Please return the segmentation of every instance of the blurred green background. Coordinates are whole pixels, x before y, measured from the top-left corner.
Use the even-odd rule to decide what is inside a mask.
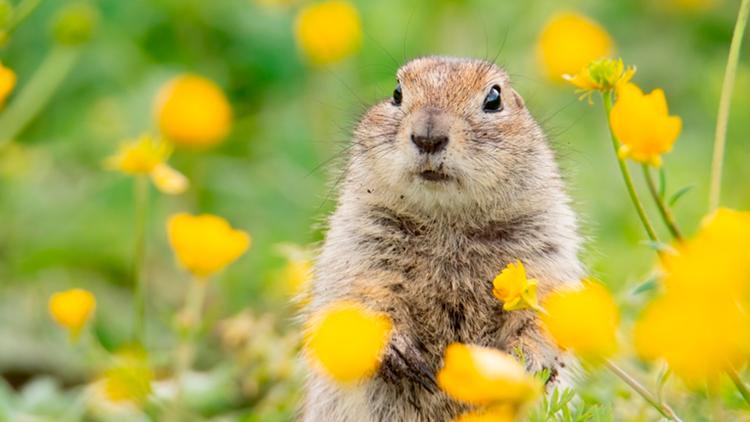
[[[653,252],[642,244],[644,236],[618,174],[601,109],[578,100],[572,87],[550,82],[539,67],[535,47],[540,30],[551,15],[564,10],[580,11],[602,24],[615,40],[617,54],[639,69],[634,81],[646,90],[664,88],[672,113],[681,116],[685,126],[673,152],[665,157],[669,191],[695,186],[675,207],[683,226],[693,228],[707,209],[707,186],[715,117],[728,47],[739,0],[710,1],[701,9],[680,8],[664,0],[557,1],[547,0],[351,0],[360,11],[364,32],[362,48],[353,57],[332,66],[309,66],[295,45],[294,17],[304,1],[273,5],[245,0],[100,0],[89,2],[98,12],[98,26],[71,70],[46,106],[17,138],[0,151],[0,369],[10,388],[20,388],[46,374],[72,387],[86,378],[85,357],[68,343],[65,334],[50,321],[45,304],[51,292],[79,286],[93,291],[98,298],[97,335],[114,344],[125,341],[130,326],[133,225],[132,179],[103,169],[102,161],[124,139],[156,131],[151,104],[161,84],[183,71],[200,74],[217,82],[227,94],[236,116],[231,134],[222,145],[204,152],[176,151],[170,163],[189,177],[193,187],[185,194],[171,198],[152,191],[146,267],[150,286],[148,345],[158,351],[169,350],[174,339],[168,335],[173,311],[181,305],[187,278],[176,266],[166,241],[165,218],[176,211],[208,212],[220,215],[253,235],[252,249],[215,281],[210,294],[209,319],[217,321],[247,309],[276,318],[281,331],[288,330],[293,312],[278,276],[286,262],[278,250],[278,243],[310,244],[323,239],[323,221],[334,205],[336,193],[332,188],[353,123],[368,104],[391,94],[397,67],[412,57],[433,54],[497,58],[508,71],[534,116],[542,123],[559,157],[588,242],[583,258],[593,274],[611,287],[626,308],[643,300],[632,292],[653,264]],[[729,128],[723,204],[749,210],[750,150],[750,43],[744,43]],[[55,45],[50,22],[70,1],[43,0],[0,50],[0,60],[18,74],[17,95]],[[222,363],[220,340],[209,334],[202,342],[197,367],[210,368]],[[278,418],[288,417],[292,405],[279,405]],[[253,403],[239,401],[235,406],[248,410]]]

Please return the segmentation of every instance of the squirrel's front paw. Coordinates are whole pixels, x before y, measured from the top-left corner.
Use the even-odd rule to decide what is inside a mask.
[[[393,384],[400,384],[402,380],[406,379],[420,385],[427,390],[435,394],[438,390],[434,370],[426,361],[422,353],[415,347],[410,345],[403,341],[392,341],[388,346],[384,355],[379,372],[379,376],[388,383]]]

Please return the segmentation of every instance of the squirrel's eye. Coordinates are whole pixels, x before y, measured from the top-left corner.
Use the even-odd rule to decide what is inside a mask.
[[[483,107],[484,112],[497,112],[502,110],[502,104],[500,92],[500,87],[495,84],[490,90],[484,100]]]
[[[393,92],[393,104],[397,106],[401,104],[403,95],[402,96],[402,91],[400,83],[397,83],[397,84]]]

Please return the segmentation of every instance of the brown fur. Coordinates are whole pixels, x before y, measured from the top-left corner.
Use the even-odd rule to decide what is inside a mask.
[[[577,255],[580,243],[574,215],[545,136],[513,88],[505,71],[492,64],[477,60],[429,57],[410,61],[397,72],[403,91],[403,103],[397,107],[390,99],[376,104],[365,114],[355,130],[351,155],[335,213],[330,218],[330,229],[315,266],[312,299],[306,312],[314,312],[340,299],[355,300],[392,318],[395,330],[378,373],[371,379],[351,388],[340,386],[311,371],[303,411],[304,421],[366,422],[371,421],[449,421],[466,408],[444,395],[435,384],[435,375],[441,366],[445,346],[455,341],[493,347],[512,353],[520,350],[532,372],[548,367],[558,380],[563,356],[546,338],[530,311],[503,312],[501,303],[492,295],[492,279],[507,263],[521,259],[530,277],[538,278],[541,296],[566,282],[576,282],[583,274]],[[409,136],[425,123],[425,118],[450,138],[445,150],[435,154],[420,154]],[[503,111],[486,114],[481,105],[492,85],[500,85]],[[419,173],[425,170],[439,171],[450,179],[441,181],[424,180]]]

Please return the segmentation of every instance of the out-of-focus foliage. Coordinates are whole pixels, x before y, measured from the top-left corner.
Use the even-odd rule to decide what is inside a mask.
[[[638,84],[646,93],[661,87],[669,96],[669,113],[683,117],[682,135],[670,154],[664,194],[682,196],[674,210],[684,227],[695,227],[705,213],[712,133],[737,0],[581,0],[566,3],[549,0],[351,0],[352,8],[314,12],[312,0],[40,0],[0,1],[0,339],[0,420],[150,419],[165,413],[177,418],[185,411],[213,420],[282,421],[291,419],[300,400],[299,326],[292,323],[291,292],[302,293],[310,270],[307,254],[288,254],[282,245],[310,245],[322,239],[325,215],[333,208],[337,178],[353,123],[368,104],[391,95],[397,68],[410,58],[431,53],[487,58],[505,67],[530,110],[545,129],[557,154],[588,241],[583,258],[595,277],[604,281],[621,307],[623,325],[630,328],[644,304],[656,296],[656,289],[634,289],[648,279],[655,260],[618,176],[600,111],[576,100],[569,87],[550,80],[548,67],[540,56],[540,34],[553,17],[570,12],[590,17],[612,37],[595,32],[602,50],[612,49],[628,63],[638,64]],[[160,134],[179,145],[179,126],[193,123],[203,134],[183,142],[204,148],[174,148],[169,165],[190,182],[188,191],[171,197],[148,188],[144,265],[147,357],[111,361],[130,345],[132,326],[135,228],[134,177],[108,171],[103,162],[127,139]],[[165,221],[178,212],[218,214],[252,236],[253,248],[206,284],[202,323],[185,332],[178,317],[191,282],[171,253]],[[531,412],[532,420],[654,420],[656,413],[610,375],[593,370],[575,400],[562,391]],[[750,209],[747,135],[750,131],[750,43],[745,42],[739,67],[728,135],[723,203],[734,209]],[[81,287],[96,295],[96,315],[75,346],[47,314],[47,300],[53,293]],[[191,74],[208,97],[188,95],[192,104],[215,105],[210,121],[175,121],[164,97],[179,94],[173,78]],[[708,420],[709,399],[702,392],[689,396],[668,388],[663,393],[687,420]],[[177,382],[171,376],[174,348],[188,340],[194,368]],[[106,378],[125,381],[133,400],[114,402],[107,395]],[[715,387],[736,414],[744,407],[740,397],[729,384]],[[190,409],[171,409],[171,400],[181,394]],[[319,48],[328,36],[342,42],[329,50]],[[154,398],[143,403],[144,377]],[[658,364],[638,367],[657,378]]]

